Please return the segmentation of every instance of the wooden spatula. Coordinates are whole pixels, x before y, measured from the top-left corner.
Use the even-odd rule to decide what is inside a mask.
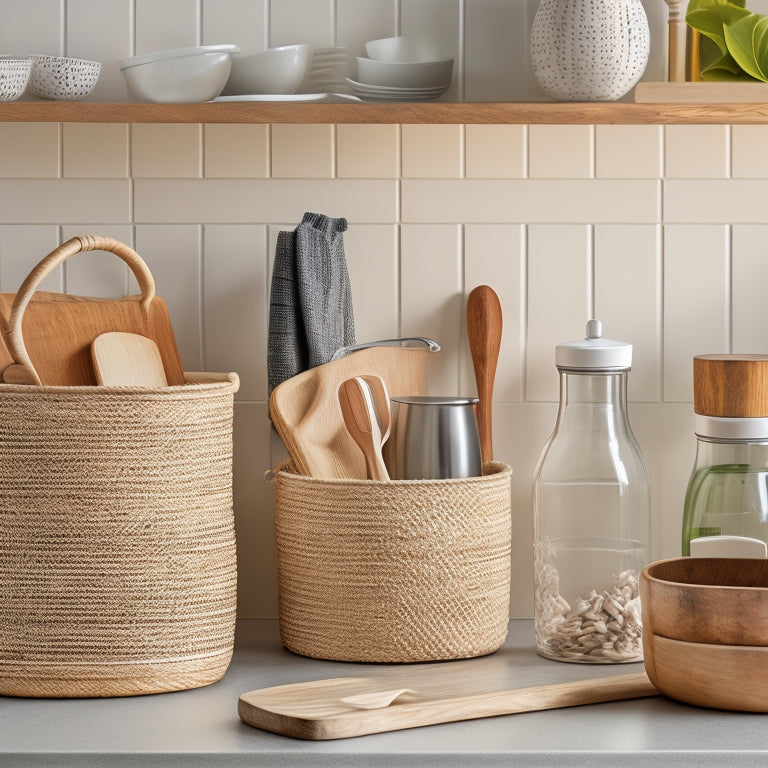
[[[91,359],[91,343],[97,335],[111,331],[134,333],[150,338],[158,345],[168,383],[174,385],[186,383],[183,368],[166,306],[155,294],[154,280],[145,262],[128,246],[114,239],[96,236],[74,237],[52,251],[32,270],[15,294],[0,294],[0,325],[6,349],[0,350],[0,363],[4,363],[2,378],[6,383],[60,385],[93,385],[97,383]],[[70,256],[85,250],[101,250],[113,253],[127,263],[136,277],[142,293],[117,300],[107,300],[36,291],[37,287],[44,278]]]
[[[296,738],[314,740],[335,739],[456,721],[659,695],[643,672],[448,698],[430,698],[410,689],[379,690],[375,697],[371,686],[382,686],[383,681],[366,678],[338,678],[266,688],[243,694],[239,699],[238,712],[242,721],[257,728]]]
[[[167,380],[157,344],[150,339],[137,334],[118,332],[109,332],[100,335],[92,342],[91,351],[97,384],[108,386],[161,387],[167,386]]]

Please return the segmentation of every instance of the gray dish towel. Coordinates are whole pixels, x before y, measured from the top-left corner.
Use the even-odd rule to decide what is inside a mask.
[[[338,348],[355,344],[354,322],[350,281],[343,247],[343,233],[347,228],[347,219],[306,212],[296,231],[278,233],[271,286],[268,349],[269,394],[281,382],[305,370],[327,362]]]

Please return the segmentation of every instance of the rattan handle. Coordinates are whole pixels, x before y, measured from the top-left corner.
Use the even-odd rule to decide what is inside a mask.
[[[9,314],[6,344],[16,364],[6,368],[3,375],[5,382],[35,384],[40,385],[41,381],[28,355],[22,333],[22,321],[25,310],[32,296],[43,279],[68,258],[82,251],[100,250],[110,252],[122,259],[129,267],[137,279],[140,289],[139,302],[146,318],[148,317],[150,306],[155,294],[154,278],[145,262],[133,249],[121,242],[112,238],[90,235],[75,237],[62,244],[48,254],[29,274],[18,289]]]

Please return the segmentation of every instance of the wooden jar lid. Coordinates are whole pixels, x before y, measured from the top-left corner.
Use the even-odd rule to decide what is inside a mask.
[[[756,354],[714,354],[695,356],[693,360],[694,396],[694,410],[697,414],[716,417],[738,418],[751,417],[768,418],[768,355]]]

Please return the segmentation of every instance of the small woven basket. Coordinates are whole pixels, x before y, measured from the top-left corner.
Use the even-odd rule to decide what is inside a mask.
[[[280,631],[283,644],[294,653],[321,659],[360,662],[415,662],[467,658],[493,653],[503,644],[508,631],[511,558],[511,468],[501,463],[488,463],[482,477],[456,479],[379,482],[358,480],[323,480],[297,475],[289,467],[277,470],[276,512]]]
[[[188,384],[161,388],[0,384],[0,695],[68,697],[137,695],[198,687],[220,680],[230,662],[233,648],[236,601],[236,564],[232,493],[232,435],[233,401],[239,382],[235,374],[186,374]]]

